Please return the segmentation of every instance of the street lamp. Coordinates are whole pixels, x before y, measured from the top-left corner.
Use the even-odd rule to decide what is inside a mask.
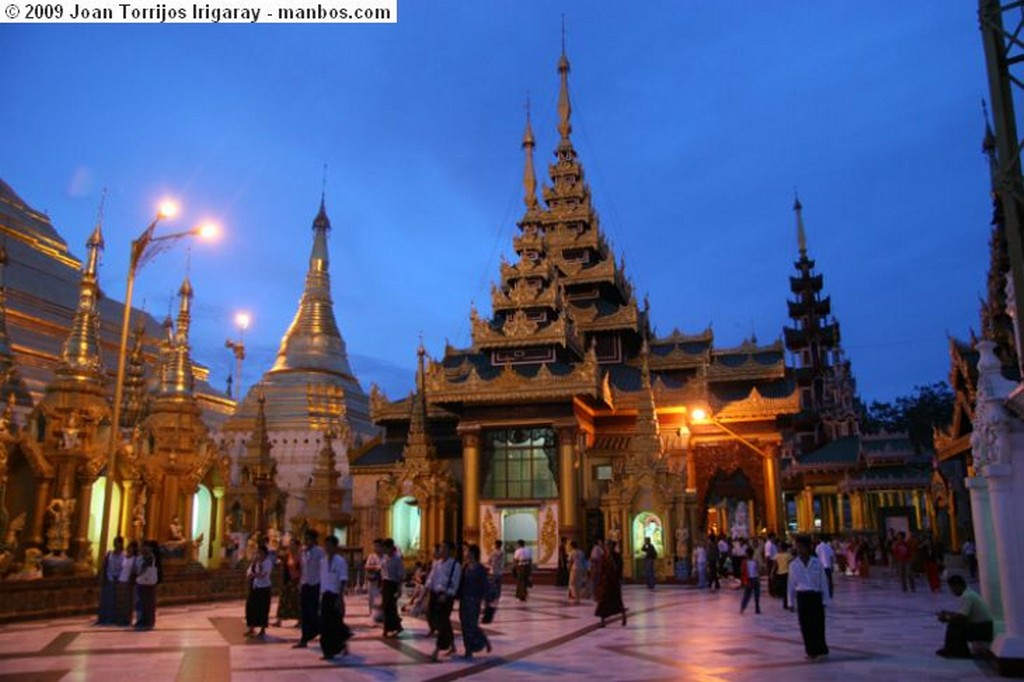
[[[251,323],[251,317],[249,312],[241,311],[235,314],[235,323],[239,330],[239,337],[237,341],[229,339],[225,341],[225,347],[232,350],[236,361],[236,365],[234,381],[235,389],[235,394],[239,403],[244,398],[244,394],[242,390],[242,375],[243,361],[245,357],[244,335]]]
[[[160,221],[174,216],[178,211],[177,203],[166,199],[160,204],[157,214],[144,231],[131,243],[129,267],[124,302],[120,340],[118,348],[118,365],[112,410],[112,419],[108,444],[108,456],[99,549],[97,555],[101,571],[104,553],[108,545],[111,510],[118,446],[120,439],[120,423],[123,395],[123,389],[134,282],[138,270],[156,255],[181,238],[195,236],[207,239],[217,236],[219,229],[211,223],[206,223],[189,230],[154,237],[155,228]]]

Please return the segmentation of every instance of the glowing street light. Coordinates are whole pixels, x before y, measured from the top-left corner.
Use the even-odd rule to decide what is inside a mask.
[[[116,473],[117,449],[120,438],[120,426],[128,337],[135,277],[140,267],[181,238],[195,236],[207,239],[219,233],[217,227],[209,223],[184,231],[154,237],[155,228],[160,221],[176,215],[179,208],[176,202],[164,199],[160,204],[155,217],[141,234],[131,244],[118,357],[118,365],[112,411],[112,420],[108,444],[108,457],[99,549],[97,553],[101,571],[103,558],[108,547],[112,500]]]

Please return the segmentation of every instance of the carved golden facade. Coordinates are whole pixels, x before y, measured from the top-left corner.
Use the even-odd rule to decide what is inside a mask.
[[[646,303],[639,307],[631,284],[603,235],[571,137],[567,58],[563,54],[558,65],[560,83],[558,141],[548,183],[539,193],[532,160],[535,140],[529,116],[524,137],[524,210],[513,245],[518,260],[499,265],[500,281],[492,287],[490,319],[470,310],[471,347],[446,347],[442,358],[430,360],[422,352],[416,390],[409,398],[390,402],[375,386],[370,395],[371,416],[386,432],[353,455],[356,513],[362,526],[358,542],[401,531],[402,518],[412,518],[402,500],[413,499],[423,512],[419,519],[422,552],[434,541],[457,537],[490,548],[499,537],[511,547],[520,537],[533,545],[541,568],[554,568],[561,538],[591,542],[600,534],[626,541],[626,556],[636,555],[644,531],[656,528],[663,551],[658,573],[668,576],[704,527],[706,497],[698,497],[693,451],[707,444],[744,442],[764,453],[739,464],[765,487],[749,499],[752,529],[781,527],[778,452],[782,436],[775,424],[778,414],[797,412],[799,403],[780,342],[716,350],[712,334],[652,336]],[[690,415],[697,406],[713,416],[698,423]],[[729,473],[714,467],[703,476],[725,478]]]

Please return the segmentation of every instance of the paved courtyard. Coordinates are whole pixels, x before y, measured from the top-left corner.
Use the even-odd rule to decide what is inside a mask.
[[[383,640],[367,616],[365,596],[349,596],[347,620],[357,635],[350,643],[351,655],[333,662],[321,661],[318,649],[292,650],[298,631],[292,627],[270,628],[266,642],[244,640],[243,603],[159,609],[156,630],[146,632],[92,627],[86,617],[0,626],[0,681],[112,680],[251,680],[255,682],[321,680],[532,680],[552,677],[627,681],[811,679],[872,680],[963,680],[996,677],[992,670],[982,662],[938,659],[933,653],[942,643],[943,626],[934,620],[934,611],[956,605],[948,590],[936,596],[925,591],[904,595],[890,579],[839,578],[834,606],[828,610],[828,640],[833,654],[820,662],[805,662],[795,614],[783,611],[780,601],[765,597],[762,615],[739,615],[740,591],[700,592],[692,588],[661,586],[652,592],[635,585],[625,589],[630,622],[597,628],[592,605],[568,606],[554,587],[537,587],[524,605],[506,595],[494,623],[487,628],[495,651],[468,661],[458,658],[432,664],[427,660],[432,648],[423,620],[406,618],[400,640]]]

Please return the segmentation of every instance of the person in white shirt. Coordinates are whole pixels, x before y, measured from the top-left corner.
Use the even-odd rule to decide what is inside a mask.
[[[768,577],[769,596],[776,596],[774,587],[776,570],[775,561],[778,551],[778,547],[776,543],[776,537],[774,533],[769,533],[764,546],[764,554],[765,566]]]
[[[246,638],[251,637],[265,638],[265,630],[269,623],[269,614],[271,598],[271,577],[274,561],[266,545],[261,543],[257,546],[256,554],[246,573],[249,584],[249,591],[246,602],[246,622],[248,629],[245,634]]]
[[[432,661],[437,662],[440,652],[445,651],[447,656],[456,653],[451,618],[454,597],[458,591],[461,578],[461,568],[458,561],[452,557],[454,546],[451,542],[446,541],[435,546],[435,561],[427,578],[426,588],[430,594],[428,618],[431,629],[437,633],[435,648],[431,656]]]
[[[809,659],[813,659],[829,654],[825,636],[825,608],[830,602],[827,581],[824,570],[819,559],[811,554],[811,539],[805,535],[797,539],[797,558],[790,563],[788,574],[788,595],[791,604],[795,604],[806,653]]]
[[[138,545],[137,541],[132,541],[128,545],[123,557],[115,590],[115,625],[130,626],[132,620],[134,584],[136,573],[136,559],[138,552]]]
[[[148,540],[143,543],[137,569],[136,590],[139,603],[139,613],[136,624],[136,629],[152,629],[155,625],[156,587],[161,577],[161,568],[159,554],[160,550],[159,546],[155,540]]]
[[[322,565],[326,558],[325,551],[318,546],[318,534],[316,530],[309,529],[304,533],[305,548],[301,555],[300,596],[300,613],[301,635],[300,641],[292,648],[306,648],[309,642],[319,635],[320,578]]]
[[[385,553],[381,567],[381,585],[383,612],[383,637],[397,638],[403,630],[401,618],[398,611],[398,599],[402,583],[406,577],[402,558],[392,538],[387,538],[382,541],[382,546]]]
[[[757,562],[755,558],[755,550],[749,546],[741,568],[741,577],[744,588],[744,592],[741,604],[740,614],[742,615],[749,603],[751,595],[753,595],[755,604],[755,613],[760,615],[760,574]]]
[[[329,535],[324,540],[325,558],[321,564],[320,587],[320,645],[324,660],[330,660],[339,654],[348,655],[347,641],[351,636],[351,632],[344,622],[344,605],[343,596],[345,587],[348,581],[348,566],[346,560],[338,552],[339,542],[337,536]]]
[[[815,553],[821,564],[826,576],[829,596],[831,599],[834,595],[833,580],[833,570],[835,559],[835,553],[831,545],[826,536],[820,536],[817,544],[815,548]]]
[[[517,543],[517,548],[514,553],[513,558],[514,569],[517,582],[516,594],[516,598],[521,601],[526,601],[528,597],[528,590],[532,583],[531,578],[533,557],[530,548],[526,547],[524,540],[520,539]]]

